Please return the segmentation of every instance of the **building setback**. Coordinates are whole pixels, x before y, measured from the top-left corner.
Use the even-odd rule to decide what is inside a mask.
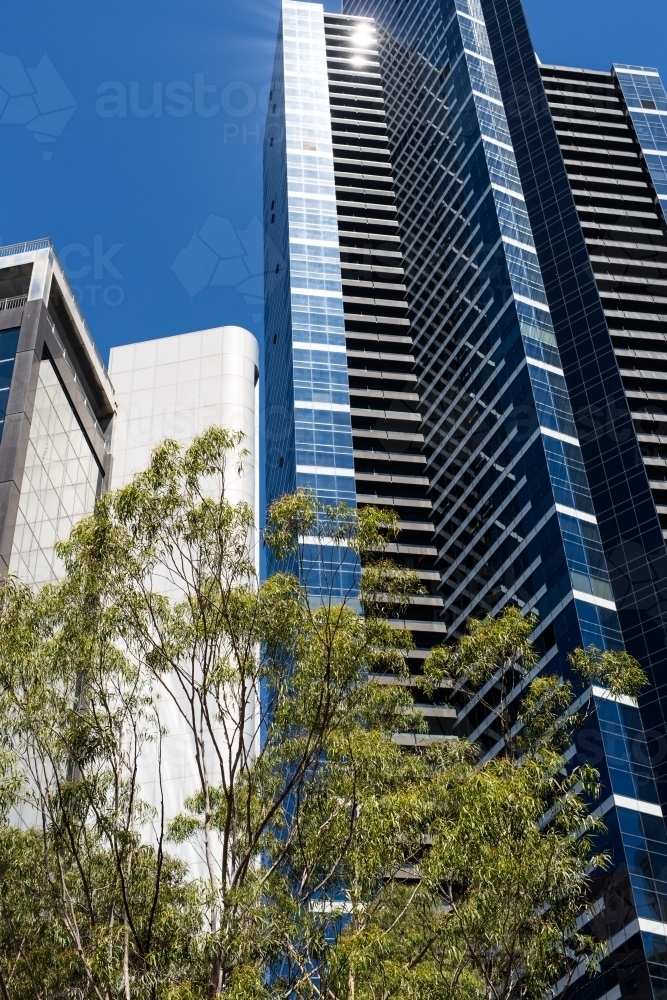
[[[577,646],[628,647],[650,672],[651,686],[640,707],[596,693],[597,717],[577,742],[578,760],[590,759],[591,745],[603,785],[602,805],[614,867],[594,883],[595,914],[589,926],[609,946],[601,977],[578,977],[571,988],[589,997],[656,996],[664,989],[664,959],[667,952],[667,882],[662,881],[666,855],[664,755],[649,757],[646,730],[654,751],[667,734],[662,699],[667,660],[666,607],[667,551],[618,365],[520,0],[421,0],[406,5],[387,0],[343,0],[345,14],[375,18],[409,310],[440,563],[445,620],[452,636],[460,631],[469,615],[495,614],[509,602],[538,613],[540,621],[534,636],[542,657],[538,668],[568,675],[567,653]],[[461,708],[455,730],[479,741],[490,756],[501,749],[491,715],[475,703]]]
[[[271,95],[265,147],[267,479],[267,502],[296,487],[313,489],[322,502],[343,501],[353,506],[370,504],[395,510],[400,518],[400,535],[387,552],[397,562],[418,572],[425,593],[415,599],[406,619],[417,645],[408,658],[414,675],[430,648],[445,637],[431,508],[409,321],[374,25],[361,19],[325,14],[321,6],[285,1]],[[314,550],[306,581],[313,592],[327,591],[332,582],[339,597],[351,592],[354,584],[339,567],[340,553],[323,557]],[[421,705],[433,737],[447,731],[456,712],[444,705]],[[400,734],[397,739],[409,743],[415,738]]]

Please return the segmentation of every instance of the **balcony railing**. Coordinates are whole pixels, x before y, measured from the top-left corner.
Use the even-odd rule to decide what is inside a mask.
[[[71,295],[78,319],[85,334],[89,345],[100,365],[113,395],[113,387],[105,364],[99,351],[93,336],[79,307],[78,302],[60,262],[51,240],[47,238],[30,242],[0,247],[0,258],[38,251],[38,250],[49,249],[53,252],[54,266],[58,273],[58,278]]]
[[[43,249],[49,249],[53,247],[50,239],[45,239],[0,247],[0,257],[12,256],[32,252]]]
[[[0,311],[3,311],[23,307],[27,300],[27,295],[22,295],[22,296],[0,299]]]

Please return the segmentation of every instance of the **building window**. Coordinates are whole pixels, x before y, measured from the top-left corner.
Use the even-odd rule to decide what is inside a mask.
[[[0,332],[0,440],[2,435],[6,413],[19,338],[19,327]]]

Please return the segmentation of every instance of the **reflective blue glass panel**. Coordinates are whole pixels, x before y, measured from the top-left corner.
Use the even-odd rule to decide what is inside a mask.
[[[667,219],[667,93],[657,70],[653,68],[616,64],[613,68],[617,80],[619,84],[649,172],[665,216]]]

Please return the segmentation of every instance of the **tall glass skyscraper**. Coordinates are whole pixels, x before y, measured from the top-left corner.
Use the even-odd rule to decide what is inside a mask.
[[[542,657],[538,669],[567,674],[567,654],[577,646],[626,647],[643,662],[652,684],[639,706],[595,689],[596,713],[571,753],[598,766],[604,790],[599,808],[606,820],[614,868],[596,881],[589,926],[608,946],[601,977],[581,976],[570,986],[588,997],[662,996],[667,988],[667,785],[666,722],[663,710],[667,664],[667,552],[653,494],[603,300],[600,273],[594,271],[572,186],[519,0],[343,0],[344,17],[325,15],[320,5],[285,0],[266,139],[265,201],[267,244],[267,409],[271,439],[267,454],[269,499],[296,484],[310,485],[324,497],[335,490],[334,433],[341,433],[340,459],[359,477],[354,406],[315,403],[319,378],[332,403],[334,370],[351,398],[353,382],[352,303],[364,281],[367,309],[379,337],[395,336],[375,285],[389,276],[351,274],[353,231],[360,265],[373,266],[369,251],[389,249],[389,230],[376,230],[382,190],[402,268],[391,296],[405,304],[405,318],[423,437],[422,497],[430,503],[445,625],[453,637],[470,616],[498,613],[508,602],[540,615],[534,638]],[[658,212],[661,189],[659,82],[644,70],[637,93],[630,93],[632,68],[617,66],[626,129],[648,129],[642,171]],[[489,756],[501,750],[491,715],[478,702],[459,711],[454,730],[478,741]],[[342,188],[352,160],[362,178],[352,213]],[[347,343],[348,366],[336,369],[329,345]],[[326,37],[337,31],[350,39],[335,61]],[[316,330],[324,350],[302,354]],[[322,444],[322,459],[300,458]],[[342,315],[333,308],[342,289]],[[321,468],[330,480],[312,479]]]
[[[266,324],[266,477],[268,502],[297,487],[312,490],[323,504],[375,505],[397,511],[401,531],[389,554],[418,573],[424,592],[416,598],[406,617],[416,642],[408,660],[414,677],[431,647],[445,637],[430,499],[408,309],[374,26],[368,21],[326,14],[320,5],[284,0],[265,140]],[[354,560],[337,546],[307,546],[306,582],[313,596],[355,597]],[[420,705],[434,739],[446,732],[456,714],[440,695],[433,704]],[[397,740],[410,743],[415,737],[399,733]]]
[[[609,945],[603,976],[584,987],[593,997],[614,990],[650,996],[664,990],[665,924],[664,736],[667,731],[663,706],[667,643],[665,628],[667,563],[662,532],[590,257],[520,0],[425,2],[402,6],[383,0],[344,0],[347,13],[376,17],[406,264],[408,295],[419,352],[417,364],[432,475],[438,489],[433,505],[443,512],[437,526],[447,617],[454,631],[468,614],[497,609],[510,598],[539,611],[549,669],[565,670],[565,652],[600,628],[596,644],[614,646],[619,640],[642,660],[653,682],[639,708],[605,701],[598,704],[606,814],[615,872],[595,888],[602,905],[595,930]],[[467,724],[472,735],[483,740],[492,722],[478,715]],[[588,117],[588,134],[603,131],[600,115]]]
[[[267,296],[267,358],[272,370],[266,389],[267,437],[267,491],[269,500],[297,488],[314,489],[322,503],[356,505],[349,389],[346,360],[342,285],[323,18],[320,7],[292,2],[284,4],[271,93],[265,153],[264,205],[265,209]],[[340,597],[354,588],[352,561],[339,564],[337,554],[331,553],[331,564],[321,565],[314,545],[308,585],[315,591],[331,585]]]

